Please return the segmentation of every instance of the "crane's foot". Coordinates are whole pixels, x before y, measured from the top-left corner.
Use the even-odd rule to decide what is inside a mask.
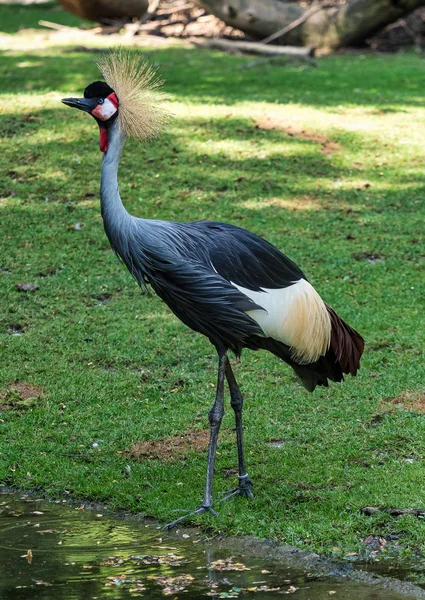
[[[190,517],[208,512],[209,512],[214,516],[218,516],[218,513],[210,506],[205,506],[203,505],[197,509],[178,518],[170,523],[166,524],[163,528],[165,530],[169,530],[175,527],[176,525]]]
[[[222,501],[226,500],[234,496],[239,495],[246,498],[250,499],[254,499],[254,494],[252,488],[252,482],[246,474],[242,476],[238,476],[239,482],[238,486],[232,490],[224,492],[224,497],[220,500]]]

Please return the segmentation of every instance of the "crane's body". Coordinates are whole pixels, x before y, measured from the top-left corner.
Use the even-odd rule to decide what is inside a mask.
[[[205,497],[201,507],[194,512],[212,511],[212,483],[218,432],[223,414],[224,378],[228,381],[232,406],[235,412],[239,465],[239,485],[231,492],[252,497],[251,482],[245,470],[242,430],[242,397],[227,357],[229,349],[239,356],[243,348],[268,350],[291,366],[309,391],[313,391],[316,385],[328,385],[328,380],[342,381],[344,373],[356,374],[363,349],[363,339],[326,305],[295,263],[262,238],[236,226],[212,221],[181,223],[136,218],[128,213],[122,203],[118,188],[118,165],[126,137],[126,127],[116,118],[121,106],[120,93],[103,83],[97,82],[85,88],[85,99],[64,99],[65,103],[91,113],[98,121],[101,132],[101,148],[104,152],[101,179],[101,209],[106,233],[114,250],[141,286],[150,285],[180,320],[194,330],[207,336],[218,352],[219,363],[216,400],[209,414],[211,429]]]

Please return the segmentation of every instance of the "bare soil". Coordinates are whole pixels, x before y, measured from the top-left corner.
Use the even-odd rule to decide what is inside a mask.
[[[130,457],[137,460],[143,460],[148,459],[166,461],[171,461],[176,458],[193,451],[199,452],[205,451],[208,445],[209,437],[209,431],[203,430],[195,430],[187,432],[180,436],[176,436],[144,441],[138,441],[133,444],[127,452]]]
[[[340,144],[331,140],[324,135],[317,132],[311,132],[295,125],[288,125],[283,122],[280,119],[271,117],[264,117],[256,121],[256,127],[265,130],[279,130],[284,132],[291,137],[296,137],[318,143],[322,146],[320,150],[322,154],[330,154],[339,150],[341,146]]]
[[[392,398],[387,398],[382,402],[387,405],[390,404],[397,407],[401,408],[405,410],[412,410],[424,414],[425,412],[425,389],[419,390],[413,390],[407,389],[402,392],[399,396]]]
[[[2,392],[0,392],[0,410],[27,409],[37,402],[43,391],[43,389],[39,386],[34,385],[28,382],[22,381],[8,385],[6,389]]]

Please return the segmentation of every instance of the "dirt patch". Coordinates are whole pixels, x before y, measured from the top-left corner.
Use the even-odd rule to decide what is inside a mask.
[[[6,410],[21,409],[29,408],[37,402],[43,391],[41,387],[32,384],[28,382],[16,382],[9,385],[5,391],[0,394],[0,409]]]
[[[331,140],[321,133],[308,131],[299,126],[286,124],[281,119],[272,117],[264,117],[256,120],[256,128],[266,130],[275,130],[284,131],[289,137],[296,137],[317,143],[321,145],[321,154],[330,154],[335,152],[340,149],[341,145],[338,143]]]
[[[419,413],[425,414],[425,389],[420,390],[404,390],[399,396],[392,398],[387,398],[383,400],[383,404],[386,405],[390,404],[396,406],[405,410],[413,410]]]
[[[382,262],[386,258],[382,255],[377,253],[363,252],[358,252],[360,253],[356,253],[352,254],[352,258],[359,261],[363,261],[364,260],[368,262],[373,265],[379,262]]]
[[[189,452],[198,451],[203,451],[207,448],[209,440],[209,431],[198,430],[184,433],[183,435],[145,441],[138,441],[130,447],[126,454],[130,457],[137,460],[154,459],[164,461],[170,461]]]
[[[270,447],[276,448],[280,448],[284,446],[284,440],[280,438],[273,438],[268,441],[267,444]]]
[[[10,324],[6,324],[4,328],[4,332],[9,335],[20,335],[26,331],[26,326],[22,324],[16,323],[15,324],[11,323]]]

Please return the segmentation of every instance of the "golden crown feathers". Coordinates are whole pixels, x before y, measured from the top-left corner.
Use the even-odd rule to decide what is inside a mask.
[[[158,135],[164,127],[170,116],[163,104],[169,97],[159,89],[163,82],[159,77],[155,68],[147,63],[138,53],[124,48],[111,49],[108,53],[101,56],[96,62],[106,82],[114,91],[118,99],[118,118],[120,126],[129,136],[139,140],[147,140]]]

